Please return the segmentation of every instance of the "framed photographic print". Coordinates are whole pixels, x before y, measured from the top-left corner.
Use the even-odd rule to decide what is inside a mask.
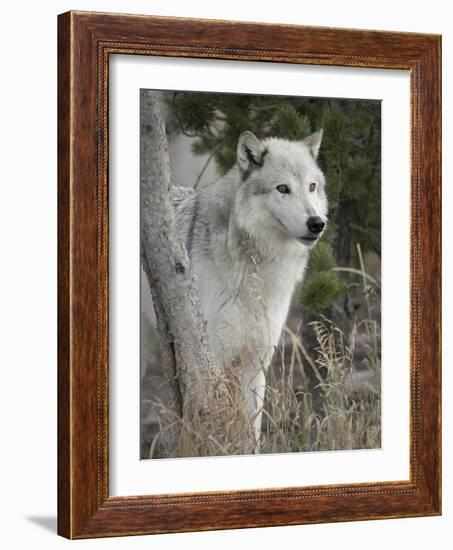
[[[78,12],[59,15],[58,195],[59,213],[58,532],[67,538],[78,538],[433,515],[441,514],[440,243],[440,107],[440,37],[432,35]]]

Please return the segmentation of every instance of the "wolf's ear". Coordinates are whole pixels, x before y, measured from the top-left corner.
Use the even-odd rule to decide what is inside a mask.
[[[258,138],[250,131],[245,131],[239,136],[237,148],[237,160],[239,168],[243,174],[255,167],[261,167],[264,161],[264,157],[267,151]]]
[[[316,159],[318,156],[321,143],[323,134],[323,129],[320,130],[312,134],[307,137],[302,141],[309,149],[313,157]]]

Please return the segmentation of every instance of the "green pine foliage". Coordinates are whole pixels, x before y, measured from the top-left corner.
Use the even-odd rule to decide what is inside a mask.
[[[313,312],[321,312],[329,308],[336,299],[343,295],[347,288],[345,284],[339,278],[334,271],[324,271],[313,272],[311,276],[303,283],[301,291],[301,302]]]
[[[314,313],[325,311],[346,293],[345,275],[333,270],[336,265],[359,268],[356,248],[357,242],[365,255],[369,250],[380,256],[381,206],[380,167],[381,128],[380,102],[368,100],[328,99],[297,97],[240,95],[215,93],[171,92],[167,94],[170,117],[170,130],[181,132],[193,138],[193,154],[210,154],[220,174],[225,174],[235,162],[238,135],[245,130],[251,130],[260,138],[276,136],[292,140],[301,140],[317,129],[323,128],[324,135],[319,157],[319,163],[326,176],[329,205],[329,228],[311,254],[306,278],[301,288],[296,289],[295,297]]]

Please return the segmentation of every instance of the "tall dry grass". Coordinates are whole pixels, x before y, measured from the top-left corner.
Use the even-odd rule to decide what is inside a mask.
[[[310,357],[304,347],[298,334],[285,330],[291,341],[292,350],[290,364],[284,364],[283,359],[286,354],[281,350],[283,376],[276,376],[274,371],[269,371],[266,401],[264,408],[265,423],[261,444],[261,453],[296,452],[380,448],[380,391],[367,380],[380,380],[380,361],[375,361],[375,353],[370,346],[369,353],[376,371],[361,377],[355,365],[354,337],[358,329],[354,326],[352,338],[348,339],[330,320],[324,318],[311,324],[317,340],[316,357]],[[295,375],[298,370],[303,381],[301,385],[294,383]],[[312,371],[310,377],[308,369]]]

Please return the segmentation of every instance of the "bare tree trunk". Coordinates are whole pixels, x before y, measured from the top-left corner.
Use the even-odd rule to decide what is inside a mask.
[[[178,454],[182,440],[191,440],[191,453],[196,448],[200,454],[221,454],[225,420],[228,416],[229,401],[222,369],[211,362],[208,352],[205,325],[201,315],[195,282],[186,250],[177,235],[175,213],[171,195],[171,175],[164,115],[163,99],[160,93],[142,89],[140,98],[141,134],[140,158],[141,180],[141,233],[142,263],[149,282],[156,311],[164,371],[171,390],[170,410],[164,427],[166,452],[171,456]]]

